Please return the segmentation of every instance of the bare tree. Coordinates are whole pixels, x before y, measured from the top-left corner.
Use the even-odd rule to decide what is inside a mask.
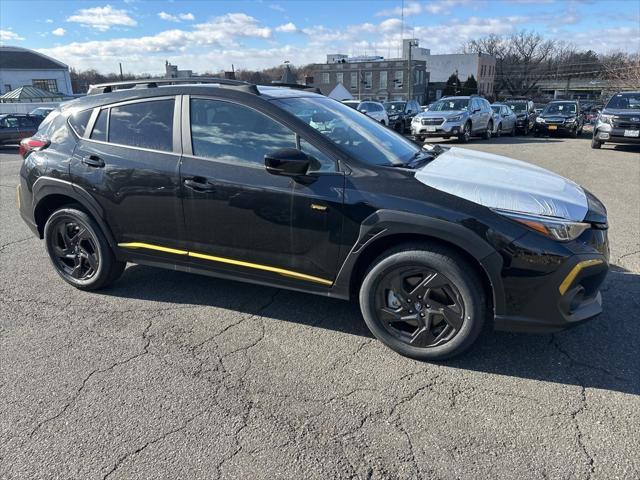
[[[607,81],[608,87],[608,93],[621,90],[640,90],[640,53],[631,54],[620,52],[616,52],[602,57],[603,71],[603,78]]]

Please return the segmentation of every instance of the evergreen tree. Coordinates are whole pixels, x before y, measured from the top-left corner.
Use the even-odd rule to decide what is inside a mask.
[[[461,88],[461,84],[459,79],[457,73],[453,73],[449,78],[446,83],[446,85],[443,91],[443,96],[451,96],[460,93]]]
[[[464,83],[462,89],[462,91],[464,95],[468,95],[477,94],[478,92],[478,87],[477,82],[473,75],[470,75]]]

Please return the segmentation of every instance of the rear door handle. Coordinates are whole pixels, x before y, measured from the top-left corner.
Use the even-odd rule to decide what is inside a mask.
[[[213,192],[215,189],[213,185],[203,177],[194,177],[192,178],[188,178],[183,181],[184,185],[189,188],[196,191],[201,192]]]
[[[105,162],[99,157],[95,155],[89,155],[82,158],[82,163],[89,166],[93,167],[100,168],[105,166]]]

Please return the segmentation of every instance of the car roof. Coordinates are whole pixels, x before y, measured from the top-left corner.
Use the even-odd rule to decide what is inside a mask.
[[[215,84],[188,83],[176,85],[160,85],[150,88],[127,88],[104,93],[97,93],[62,103],[60,106],[62,111],[77,110],[83,110],[118,102],[183,94],[188,95],[203,95],[220,94],[232,98],[245,98],[249,96],[266,99],[276,99],[296,97],[307,97],[312,98],[316,97],[327,98],[322,95],[310,91],[280,86],[256,86],[257,95],[246,90],[232,88]]]

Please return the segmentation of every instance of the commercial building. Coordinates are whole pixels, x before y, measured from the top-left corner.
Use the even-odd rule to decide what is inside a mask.
[[[165,78],[188,78],[193,76],[192,70],[179,70],[177,65],[172,65],[169,61],[165,61]]]
[[[350,57],[342,54],[329,54],[326,63],[312,65],[313,79],[312,85],[319,88],[323,94],[327,95],[339,84],[345,87],[354,98],[362,100],[373,100],[384,101],[414,99],[421,103],[426,102],[427,87],[429,80],[429,75],[426,69],[426,62],[421,60],[391,59],[387,60],[379,56]]]
[[[0,46],[0,95],[24,86],[30,86],[53,93],[60,93],[66,96],[72,96],[73,94],[68,66],[54,59],[35,51],[19,47],[9,46]]]
[[[415,39],[404,39],[403,44],[403,59],[410,58],[426,62],[426,68],[429,73],[428,100],[430,102],[440,98],[445,85],[450,76],[457,73],[459,79],[462,84],[472,75],[476,79],[478,86],[478,94],[486,96],[494,96],[494,89],[496,58],[487,54],[448,54],[432,55],[429,49],[419,47],[419,41]]]

